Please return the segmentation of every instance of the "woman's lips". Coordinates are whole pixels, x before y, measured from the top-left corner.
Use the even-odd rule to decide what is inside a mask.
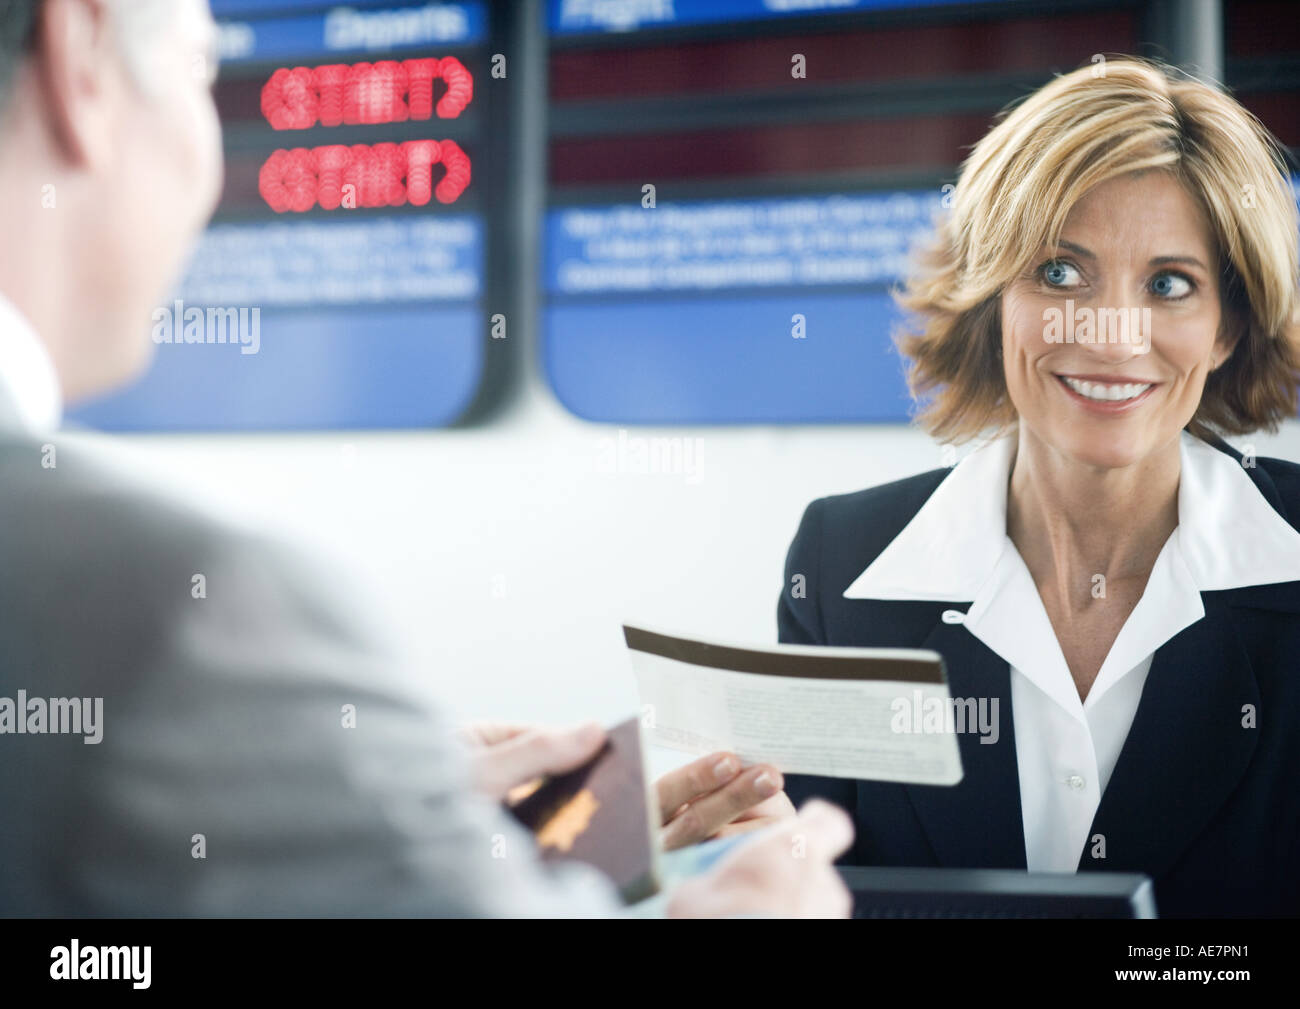
[[[1059,386],[1066,395],[1077,404],[1093,412],[1108,415],[1123,413],[1133,410],[1149,397],[1159,384],[1137,381],[1117,382],[1112,378],[1108,379],[1092,376],[1061,375],[1057,373],[1055,377]],[[1148,387],[1135,396],[1123,399],[1094,399],[1078,391],[1067,382],[1067,378],[1077,383],[1085,383],[1091,386],[1121,387],[1146,385]]]

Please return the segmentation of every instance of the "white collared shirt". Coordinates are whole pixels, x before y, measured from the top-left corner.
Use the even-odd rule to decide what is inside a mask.
[[[843,594],[845,598],[971,602],[967,613],[945,612],[1010,664],[1013,720],[1028,870],[1074,873],[1086,844],[1094,816],[1131,726],[1156,649],[1205,615],[1200,592],[1300,580],[1300,535],[1270,506],[1237,461],[1184,431],[1180,441],[1179,523],[1159,554],[1143,594],[1117,636],[1086,699],[1082,702],[1030,572],[1005,530],[1008,484],[1017,444],[1016,433],[996,439],[963,459],[899,534]]]
[[[48,351],[27,318],[0,292],[0,395],[11,408],[18,423],[33,434],[46,434],[58,429],[62,419],[63,401],[58,377]]]

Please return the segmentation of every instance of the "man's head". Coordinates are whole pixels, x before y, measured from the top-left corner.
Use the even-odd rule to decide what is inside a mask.
[[[66,396],[77,398],[110,388],[135,374],[148,359],[150,311],[165,294],[216,203],[222,176],[220,130],[210,91],[216,68],[214,27],[205,0],[0,0],[0,197],[5,203],[6,227],[0,237],[0,289],[32,320],[53,356]]]

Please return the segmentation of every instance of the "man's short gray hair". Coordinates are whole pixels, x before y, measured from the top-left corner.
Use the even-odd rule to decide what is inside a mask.
[[[153,52],[154,31],[175,13],[175,0],[110,0],[110,6],[123,57],[140,86],[146,86],[151,80],[148,64]],[[16,72],[31,47],[40,11],[45,0],[0,0],[0,111],[4,108]]]
[[[39,11],[43,0],[0,0],[0,109],[6,101],[14,75],[31,44]]]
[[[159,76],[151,70],[150,63],[158,52],[155,42],[158,32],[176,13],[176,0],[113,0],[111,5],[121,53],[137,85],[148,91],[155,91]]]

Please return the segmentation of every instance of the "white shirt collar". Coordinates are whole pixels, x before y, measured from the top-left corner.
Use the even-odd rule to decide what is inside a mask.
[[[63,401],[57,374],[48,352],[33,327],[10,300],[0,293],[0,401],[0,420],[6,412],[12,413],[17,423],[32,433],[41,434],[56,431],[62,420]]]
[[[994,575],[1006,546],[1006,491],[1017,442],[1015,433],[995,439],[965,457],[943,481],[904,529],[843,593],[844,598],[975,602],[985,582]],[[1265,500],[1239,462],[1184,431],[1180,439],[1181,470],[1178,497],[1179,525],[1172,542],[1181,554],[1179,560],[1199,592],[1300,580],[1300,535]]]
[[[969,455],[942,482],[905,528],[845,591],[844,598],[970,602],[968,612],[951,611],[952,617],[1081,722],[1117,682],[1143,665],[1161,645],[1205,615],[1201,592],[1293,581],[1300,578],[1300,535],[1266,501],[1237,461],[1183,431],[1180,442],[1179,526],[1164,544],[1139,602],[1118,634],[1083,705],[1032,577],[1006,531],[1006,496],[1017,441],[1014,433],[989,443]]]

